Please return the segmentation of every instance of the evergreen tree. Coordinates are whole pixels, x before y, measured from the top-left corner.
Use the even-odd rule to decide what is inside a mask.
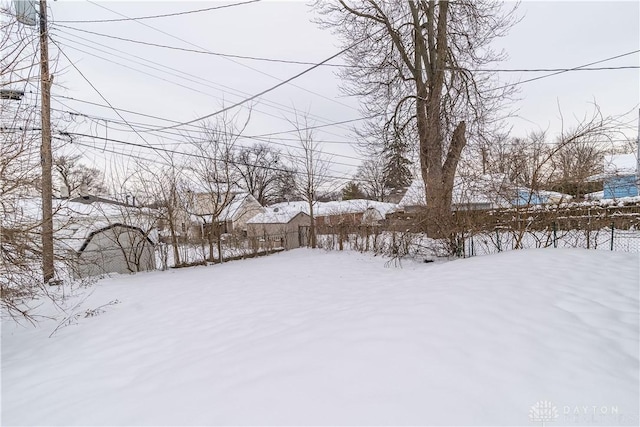
[[[342,199],[344,200],[363,199],[365,196],[364,192],[361,189],[357,182],[350,181],[350,182],[346,184],[342,191]]]
[[[411,162],[407,159],[406,154],[409,147],[401,138],[397,133],[386,144],[383,154],[384,156],[384,166],[383,170],[384,182],[385,187],[391,189],[396,189],[409,186],[412,180],[412,176],[410,168]]]

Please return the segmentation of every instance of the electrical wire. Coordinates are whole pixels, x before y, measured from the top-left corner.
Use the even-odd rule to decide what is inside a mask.
[[[253,56],[222,53],[207,50],[184,48],[174,46],[166,45],[127,38],[76,28],[69,26],[56,24],[55,26],[81,32],[107,38],[131,43],[184,52],[239,59],[278,63],[292,64],[295,65],[314,65],[315,63],[308,61],[289,60],[285,59],[272,58]],[[326,63],[321,66],[331,67],[352,68],[359,68],[355,65],[347,65]]]
[[[86,44],[57,35],[57,37],[70,42],[79,44],[88,48],[114,56],[166,74],[214,89],[236,96],[250,96],[250,94],[212,81],[159,63],[142,58],[96,42],[91,42],[98,45],[142,60],[158,66],[152,66],[128,59],[110,52],[105,51]],[[213,95],[183,84],[143,71],[98,55],[93,52],[89,52],[74,46],[68,46],[70,48],[83,53],[123,67],[193,91],[210,96],[216,99],[221,99]],[[289,113],[295,113],[295,109],[289,106],[270,100],[262,99],[261,103],[271,108]],[[281,120],[287,120],[285,117],[262,111],[254,107],[245,107],[248,109]],[[309,116],[315,120],[327,123],[331,120],[310,114]],[[177,72],[193,78],[189,78],[157,68],[158,67]],[[198,82],[200,80],[207,83]]]
[[[250,4],[259,2],[262,0],[250,0],[242,2],[225,5],[193,10],[171,13],[156,15],[137,17],[131,17],[116,19],[86,20],[67,20],[59,21],[57,22],[70,23],[108,23],[117,22],[136,21],[171,17],[204,12]]]
[[[270,145],[277,145],[298,150],[301,147],[274,141],[269,139],[240,134],[228,133],[229,136],[240,139],[249,139]],[[66,107],[75,111],[74,112],[55,109],[52,110],[96,120],[108,122],[122,123],[114,120],[98,117],[88,115],[71,108],[60,101],[56,100]],[[184,135],[180,134],[170,133],[171,135],[183,137],[180,141],[179,139],[163,137],[163,139],[178,142],[177,145],[186,144],[191,144],[199,142],[206,142],[210,140],[203,138],[197,138],[189,137],[189,141],[184,141]],[[362,158],[342,154],[323,152],[332,157],[339,157],[356,160],[360,162]],[[82,134],[73,132],[65,132],[65,135],[72,136],[81,136],[101,139],[101,137],[93,137],[93,135]],[[346,166],[353,167],[357,165],[332,161],[331,163]],[[158,146],[165,147],[161,144],[152,144],[147,142],[148,145],[154,147]],[[136,122],[128,121],[126,125],[130,127]],[[321,140],[315,140],[316,144],[326,142]],[[288,156],[300,157],[289,153]],[[296,141],[300,139],[290,139]],[[229,145],[223,142],[224,145]],[[113,141],[119,141],[114,139]]]
[[[572,71],[576,71],[598,64],[638,53],[640,50],[636,50],[622,54],[621,54],[600,60],[592,62],[586,64],[571,68],[565,69],[541,76],[535,77],[511,84],[506,85],[499,87],[490,89],[487,91],[494,91],[519,85],[543,79],[557,75]]]
[[[380,116],[381,114],[344,120],[325,124],[309,126],[283,131],[257,135],[255,137],[262,137],[280,134],[291,133],[299,131],[323,128],[366,120],[375,118]],[[119,108],[115,108],[116,110],[144,117],[151,118],[172,123],[181,124],[182,122],[143,113],[141,113],[131,110]],[[60,98],[95,106],[112,109],[110,106],[102,104],[63,95],[55,95],[54,93],[53,98]],[[200,126],[190,125],[193,129],[201,130]]]
[[[122,140],[97,136],[75,132],[62,132],[62,134],[72,137],[83,137],[96,139],[129,145],[133,145],[136,143],[131,143]],[[356,160],[361,161],[361,158],[343,155],[336,155],[324,152],[322,153],[332,157],[336,156],[339,157],[344,157]],[[339,162],[331,160],[332,161],[327,161],[332,164],[351,167],[358,166],[358,165]],[[196,143],[210,142],[210,139],[198,139],[186,142],[191,145],[198,144]],[[155,145],[151,144],[147,148],[158,148],[165,151],[166,147],[163,145]],[[301,147],[278,143],[274,144],[291,148],[298,149]],[[302,158],[302,156],[289,153],[285,153],[286,156],[293,158]],[[176,150],[169,151],[174,154],[182,153],[183,154],[187,154]],[[221,144],[228,147],[231,145],[224,142],[218,142]],[[275,143],[272,141],[263,141],[266,142]]]
[[[353,119],[350,120],[314,126],[310,126],[298,129],[294,129],[258,135],[249,135],[229,133],[230,137],[231,136],[247,139],[252,139],[265,138],[269,136],[291,133],[295,133],[299,130],[310,130],[326,126],[331,126],[337,123],[340,124],[358,121],[364,119]],[[82,113],[77,110],[70,107],[66,104],[60,101],[57,96],[53,96],[54,100],[72,111],[67,111],[53,108],[53,110],[63,113],[67,113],[71,115],[80,116],[92,120],[106,121],[111,123],[120,124],[124,123],[123,121]],[[140,122],[128,121],[129,125],[134,125],[138,126],[138,131],[145,132],[151,127],[156,125]],[[330,144],[335,144],[354,145],[349,141],[343,141],[316,139],[316,142]],[[184,134],[170,131],[159,131],[158,133],[166,134],[174,136],[184,136]],[[299,138],[288,138],[280,137],[279,140],[292,141],[299,141]],[[194,130],[202,131],[200,127],[194,128]],[[123,131],[121,128],[119,131]]]
[[[67,55],[61,48],[54,39],[49,36],[48,35],[48,39],[57,47],[59,52],[63,55],[72,66],[81,76],[92,88],[113,111],[126,123],[128,123],[126,119],[116,110],[104,96],[88,78],[84,74]],[[133,129],[140,139],[153,149],[153,147],[149,145],[148,141],[139,133],[135,129],[132,125],[130,128]]]
[[[199,49],[206,49],[200,46],[179,37],[171,33],[152,26],[143,22],[136,21],[137,23],[155,31]],[[341,102],[317,92],[313,91],[292,83],[290,83],[292,87],[299,89],[347,108],[357,110],[357,109],[347,104]],[[248,65],[230,58],[222,58],[226,60],[253,71],[269,77],[280,82],[280,78]],[[111,9],[103,5],[98,4],[91,0],[87,0],[89,3],[109,11],[117,15],[127,18],[127,16]]]
[[[213,157],[202,154],[185,152],[166,148],[156,148],[141,144],[110,138],[106,141],[118,144],[157,151],[161,151],[165,153],[172,154],[201,159],[214,161],[221,160]],[[303,172],[277,167],[255,164],[250,164],[250,166],[266,170],[298,174],[302,174]],[[312,174],[314,176],[345,180],[352,180],[352,177],[348,176],[344,176]],[[62,136],[67,136],[71,135],[104,140],[106,139],[102,137],[96,137],[91,135],[87,135],[63,132],[58,134]],[[100,148],[74,140],[71,144],[78,144],[103,151],[109,151],[106,149]],[[243,166],[246,164],[235,162],[237,161],[227,159],[225,162],[237,166]],[[130,156],[130,153],[117,152],[112,152],[119,155]],[[142,159],[152,162],[157,162],[153,159],[143,158]],[[331,162],[329,163],[336,164],[335,162]],[[370,180],[362,180],[366,181]]]
[[[52,108],[53,111],[74,116],[82,117],[95,122],[106,122],[118,125],[127,125],[120,120],[119,120],[82,113],[70,107],[66,104],[56,99],[55,101],[72,111],[64,110],[65,109]],[[315,142],[326,144],[332,144],[353,145],[351,141],[332,140],[320,139],[314,139]],[[153,125],[146,123],[138,122],[129,120],[129,124],[136,126],[140,132],[145,132]],[[252,139],[261,138],[258,136],[248,135],[229,133],[230,136],[234,136],[243,139]],[[184,137],[184,133],[174,132],[170,131],[161,131],[157,133],[173,136]],[[299,141],[298,138],[279,137],[278,140],[285,141]],[[114,128],[115,131],[122,132],[133,132],[129,129],[118,129]],[[166,139],[178,141],[179,140],[168,138]],[[184,142],[180,142],[179,143],[184,144]]]
[[[183,122],[179,124],[156,129],[154,130],[161,130],[174,128],[202,121],[248,103],[304,75],[320,66],[320,65],[333,59],[341,55],[352,47],[348,47],[310,67],[282,81],[277,84],[244,99],[229,106],[189,121]]]
[[[315,63],[307,61],[293,60],[285,59],[233,54],[216,52],[205,50],[184,48],[122,37],[72,27],[64,25],[55,25],[55,26],[98,36],[131,43],[160,48],[178,51],[238,59],[257,61],[289,64],[296,65],[314,65]],[[617,70],[640,69],[640,66],[632,65],[626,65],[624,66],[600,67],[590,67],[570,68],[566,67],[546,68],[508,68],[486,69],[479,69],[467,70],[471,72],[502,72],[506,73],[515,72],[557,72],[580,71],[596,71]],[[365,67],[357,65],[324,63],[322,66],[342,68],[356,68],[361,69],[366,68],[377,69],[373,66]]]

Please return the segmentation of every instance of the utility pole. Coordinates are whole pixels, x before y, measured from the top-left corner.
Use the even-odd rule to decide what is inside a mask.
[[[42,225],[41,229],[42,243],[43,275],[45,285],[54,278],[54,265],[52,205],[52,162],[50,100],[51,77],[49,73],[47,17],[47,5],[46,0],[39,0],[40,7],[39,20],[40,42],[41,116],[42,139],[41,144],[41,163]]]
[[[636,161],[637,159],[636,170],[636,184],[638,196],[640,196],[640,108],[638,111],[638,131],[636,145],[637,143],[637,156]]]

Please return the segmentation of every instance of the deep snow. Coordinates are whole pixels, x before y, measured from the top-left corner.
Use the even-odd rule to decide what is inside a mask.
[[[2,425],[178,425],[245,424],[310,425],[380,424],[397,425],[542,425],[529,411],[539,401],[556,408],[546,425],[638,425],[639,377],[639,256],[634,254],[568,249],[547,249],[516,251],[456,261],[430,264],[404,262],[401,268],[388,266],[385,259],[357,253],[324,252],[301,249],[267,257],[213,266],[114,277],[97,282],[94,292],[76,311],[80,313],[117,299],[121,303],[106,307],[98,317],[80,317],[77,324],[62,328],[48,338],[61,319],[42,322],[38,328],[25,328],[2,320]]]

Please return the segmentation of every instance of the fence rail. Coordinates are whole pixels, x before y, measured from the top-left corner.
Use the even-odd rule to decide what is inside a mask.
[[[351,223],[320,225],[316,228],[318,247],[330,250],[351,249],[400,257],[405,255],[428,256],[452,256],[467,257],[501,252],[516,249],[541,248],[561,248],[566,247],[640,253],[640,204],[628,206],[576,206],[556,208],[517,208],[492,211],[460,211],[454,213],[454,231],[449,239],[428,239],[423,233],[429,220],[424,211],[393,213],[380,226],[358,225]],[[304,246],[309,242],[308,235],[300,231],[250,237],[240,234],[226,234],[222,236],[220,244],[203,239],[189,242],[179,242],[177,263],[169,239],[165,238],[159,248],[159,266],[166,267],[189,265],[248,257],[258,254]]]
[[[502,227],[497,227],[493,230],[483,232],[461,233],[457,236],[459,240],[458,255],[463,257],[494,253],[514,249],[543,248],[549,247],[558,248],[567,247],[600,250],[640,253],[640,230],[616,228],[615,223],[611,223],[609,227],[605,227],[598,229],[561,229],[553,222],[551,227],[546,230],[522,229]]]
[[[491,211],[462,211],[453,213],[452,232],[448,239],[429,239],[424,236],[430,220],[425,211],[397,212],[390,215],[382,228],[349,226],[345,224],[320,228],[319,233],[323,234],[322,245],[328,249],[342,249],[348,247],[353,249],[381,251],[388,255],[432,255],[441,256],[450,255],[464,257],[494,253],[514,249],[556,247],[567,247],[640,253],[640,204],[627,206],[608,206],[604,207],[578,206],[547,208],[516,208]],[[386,242],[380,242],[380,234],[386,235]]]

